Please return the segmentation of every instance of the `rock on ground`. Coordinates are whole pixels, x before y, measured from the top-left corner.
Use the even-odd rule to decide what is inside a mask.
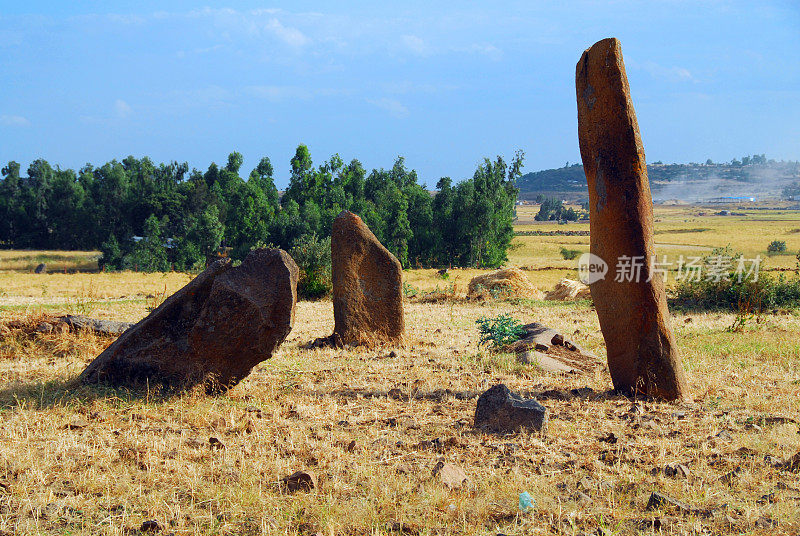
[[[470,280],[468,287],[468,299],[484,299],[502,297],[541,299],[543,295],[531,282],[524,271],[515,267],[511,267],[476,276]]]
[[[590,212],[590,251],[608,264],[609,275],[591,284],[591,293],[606,344],[610,374],[616,390],[629,395],[637,393],[672,400],[688,398],[688,390],[669,319],[663,278],[648,265],[654,254],[652,202],[643,147],[631,98],[619,40],[610,38],[598,42],[584,52],[576,67],[576,85],[580,150],[589,188]],[[620,264],[631,267],[619,274],[617,268]]]
[[[358,216],[348,211],[342,211],[333,222],[331,247],[332,261],[333,302],[335,326],[332,338],[336,344],[368,344],[388,342],[393,343],[401,342],[405,332],[402,289],[402,267],[399,261],[386,249]]]
[[[103,335],[120,335],[135,324],[109,320],[95,319],[80,315],[67,315],[59,318],[59,320],[67,324],[71,330],[75,331],[86,330]]]
[[[434,477],[438,477],[444,486],[450,489],[459,489],[468,479],[467,475],[461,467],[457,465],[443,461],[439,461],[433,468],[432,473]]]
[[[535,322],[522,327],[526,330],[526,335],[506,348],[515,353],[519,362],[527,364],[534,364],[547,372],[575,373],[589,371],[595,369],[598,364],[598,358],[593,354],[583,349],[560,333],[540,323]]]
[[[556,300],[561,301],[579,299],[591,299],[591,294],[588,286],[578,281],[573,280],[566,278],[562,278],[552,290],[547,292],[544,297],[545,300]]]
[[[475,427],[490,432],[501,433],[516,432],[522,430],[545,431],[548,419],[547,408],[532,399],[527,400],[509,390],[505,384],[498,384],[486,391],[478,398],[475,415]]]
[[[283,478],[282,481],[288,492],[305,491],[309,491],[318,487],[318,480],[316,474],[310,470],[302,470],[294,473]]]
[[[289,333],[293,325],[298,275],[298,267],[286,252],[275,249],[260,249],[251,252],[240,266],[234,268],[228,258],[217,261],[167,300],[144,319],[129,329],[93,361],[79,377],[84,383],[103,382],[120,385],[162,385],[169,388],[187,388],[202,382],[208,392],[217,392],[232,387],[248,374],[255,365],[269,358]]]
[[[46,273],[47,269],[46,264],[42,263],[35,267],[34,272],[35,274],[39,274]]]

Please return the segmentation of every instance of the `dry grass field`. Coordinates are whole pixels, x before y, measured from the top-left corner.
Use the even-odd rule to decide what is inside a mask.
[[[74,377],[112,340],[88,334],[38,333],[35,328],[41,315],[75,313],[135,322],[191,278],[184,274],[94,273],[32,275],[36,252],[0,252],[0,323],[23,320],[17,329],[0,331],[0,534],[167,534],[324,534],[475,534],[795,534],[800,532],[800,475],[783,463],[800,451],[800,313],[793,311],[761,316],[736,333],[727,330],[735,316],[728,313],[674,313],[673,322],[693,396],[692,403],[672,404],[614,396],[607,369],[567,376],[545,373],[478,345],[477,318],[507,313],[525,322],[540,321],[604,357],[603,341],[591,303],[517,300],[476,303],[459,299],[476,270],[453,270],[446,281],[433,270],[408,270],[405,282],[423,291],[455,289],[456,299],[427,304],[411,301],[406,304],[407,342],[399,348],[301,349],[302,344],[333,330],[331,301],[298,303],[295,328],[275,356],[228,393],[215,398],[194,392],[176,395],[74,385]],[[791,253],[800,249],[800,213],[788,211],[747,211],[747,216],[712,216],[708,208],[668,207],[657,209],[657,241],[663,254],[695,254],[729,244],[749,256],[764,255],[770,240],[785,240]],[[547,434],[485,435],[472,428],[477,395],[498,382],[536,397],[551,411]],[[588,250],[588,236],[521,236],[511,257],[542,290],[575,273],[574,262],[561,259],[560,247]],[[461,466],[469,479],[459,489],[448,489],[432,471],[440,460]],[[289,492],[280,479],[298,470],[314,471],[319,481],[314,490]],[[689,507],[646,508],[654,490],[682,502]],[[586,224],[530,224],[517,230],[589,229]],[[794,268],[795,257],[770,257],[767,268]],[[528,491],[536,506],[520,511],[519,493]],[[667,464],[683,464],[689,474],[668,474]]]

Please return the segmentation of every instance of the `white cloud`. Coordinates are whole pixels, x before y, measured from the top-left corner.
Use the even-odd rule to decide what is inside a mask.
[[[349,90],[340,88],[306,88],[298,86],[282,85],[260,85],[256,86],[244,86],[243,93],[250,96],[266,99],[274,102],[290,100],[302,100],[311,99],[315,97],[335,97],[349,95],[353,92]]]
[[[493,59],[500,59],[502,52],[498,47],[490,44],[487,45],[483,44],[472,44],[468,46],[460,48],[454,48],[453,51],[462,52],[485,55]]]
[[[403,80],[401,81],[394,81],[381,84],[381,87],[384,92],[398,95],[405,94],[419,93],[426,94],[433,94],[457,90],[460,86],[453,84],[442,84],[420,83],[413,82],[409,80]]]
[[[405,106],[400,102],[396,100],[384,97],[380,99],[367,99],[368,103],[373,105],[390,113],[393,117],[400,118],[408,116],[409,112],[406,106]]]
[[[254,9],[250,11],[251,15],[257,16],[262,15],[275,15],[283,12],[283,10],[279,8],[257,8],[259,9]]]
[[[107,18],[110,22],[129,25],[130,24],[141,24],[145,22],[144,18],[136,15],[124,14],[108,14]]]
[[[403,35],[401,39],[403,46],[415,54],[422,56],[426,56],[432,53],[431,47],[421,38],[415,35]]]
[[[259,85],[261,86],[248,86],[244,88],[245,92],[253,96],[266,99],[272,101],[277,101],[291,99],[307,99],[313,97],[312,92],[304,88],[292,86]]]
[[[130,116],[133,112],[133,111],[129,104],[123,100],[117,99],[114,104],[114,110],[117,117],[121,118],[125,118]]]
[[[30,121],[26,118],[22,116],[16,115],[2,115],[0,118],[0,124],[11,126],[17,126],[24,127],[30,125]]]
[[[650,74],[653,78],[670,80],[673,81],[695,81],[695,79],[688,69],[676,66],[670,67],[663,66],[651,61],[646,61],[641,66],[641,68]]]
[[[295,28],[284,26],[277,18],[272,18],[266,23],[265,28],[279,39],[288,45],[294,47],[302,47],[311,41],[299,30]]]
[[[500,59],[502,52],[499,48],[491,44],[480,44],[476,43],[464,46],[455,46],[437,47],[432,45],[424,39],[416,35],[401,35],[401,41],[403,48],[418,56],[426,57],[436,54],[441,54],[454,53],[483,55],[495,60]]]

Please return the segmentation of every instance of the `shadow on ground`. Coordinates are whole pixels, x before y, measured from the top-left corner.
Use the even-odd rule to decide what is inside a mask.
[[[146,387],[136,388],[116,387],[103,384],[86,385],[78,381],[78,376],[70,378],[38,382],[18,383],[9,385],[0,390],[0,411],[19,409],[37,409],[41,410],[56,407],[84,406],[98,400],[114,403],[124,404],[144,400],[149,403],[158,403],[168,401],[176,396],[176,392],[170,392],[157,388],[150,388]]]

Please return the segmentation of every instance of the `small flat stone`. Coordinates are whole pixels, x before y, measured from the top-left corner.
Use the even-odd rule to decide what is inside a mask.
[[[439,461],[432,471],[434,476],[438,476],[442,483],[449,489],[459,489],[468,479],[465,472],[460,466],[450,463],[440,462]]]
[[[162,529],[161,525],[155,520],[148,520],[143,522],[139,530],[139,531],[143,533],[147,533],[160,532]]]
[[[647,505],[646,510],[653,510],[668,507],[672,507],[677,509],[684,513],[691,513],[693,509],[687,504],[670,497],[659,492],[652,492]]]
[[[578,491],[573,497],[574,500],[580,504],[584,505],[588,505],[593,502],[592,498],[584,492]]]
[[[89,422],[85,418],[81,416],[75,416],[66,426],[66,428],[72,430],[80,430],[85,428],[89,426]]]
[[[669,463],[664,468],[664,474],[668,477],[687,478],[690,476],[690,472],[689,468],[685,465],[677,463]]]
[[[723,441],[730,442],[734,439],[733,438],[732,436],[729,432],[725,430],[722,430],[717,433],[714,437]]]
[[[289,492],[304,491],[309,491],[318,487],[316,474],[310,470],[301,470],[283,478],[282,481],[286,488]]]

